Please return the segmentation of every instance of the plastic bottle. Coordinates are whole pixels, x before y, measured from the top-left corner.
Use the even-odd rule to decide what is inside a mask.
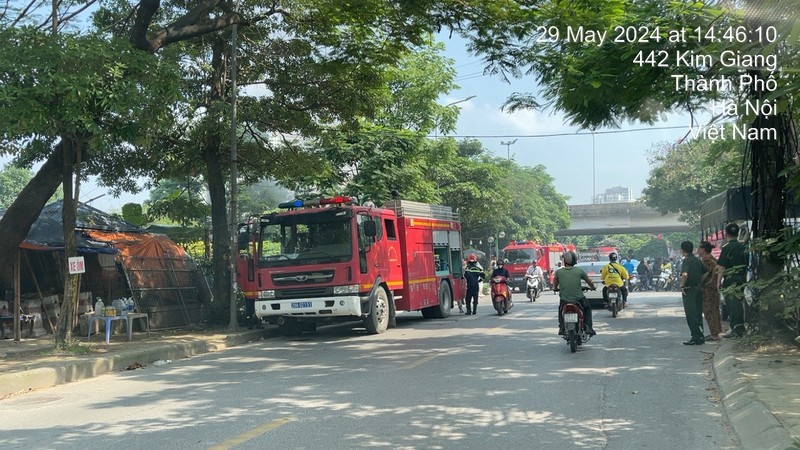
[[[116,312],[117,315],[123,315],[122,300],[120,299],[116,299],[112,301],[112,306]]]
[[[104,315],[104,312],[105,306],[102,299],[98,297],[98,301],[96,302],[95,309],[95,315],[99,317]]]

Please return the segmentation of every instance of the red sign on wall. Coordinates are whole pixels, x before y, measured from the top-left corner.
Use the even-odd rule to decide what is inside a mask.
[[[78,257],[72,257],[68,258],[68,266],[70,274],[76,274],[85,273],[85,264],[84,257],[80,256]]]

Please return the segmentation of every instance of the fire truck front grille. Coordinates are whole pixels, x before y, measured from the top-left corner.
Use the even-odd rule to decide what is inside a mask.
[[[301,284],[330,283],[334,277],[334,270],[318,270],[320,271],[306,272],[272,274],[272,281],[275,286],[289,286]]]
[[[276,299],[286,299],[307,298],[314,297],[333,296],[333,287],[320,287],[316,288],[288,289],[276,290]]]

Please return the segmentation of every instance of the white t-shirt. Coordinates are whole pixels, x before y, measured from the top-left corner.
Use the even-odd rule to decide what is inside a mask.
[[[542,279],[543,279],[543,272],[541,268],[537,265],[530,265],[526,271],[526,275],[528,275]]]

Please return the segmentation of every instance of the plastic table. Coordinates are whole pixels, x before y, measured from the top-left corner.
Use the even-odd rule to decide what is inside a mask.
[[[111,327],[112,323],[117,320],[125,320],[126,322],[128,341],[132,340],[132,328],[134,319],[145,319],[146,329],[148,333],[148,337],[150,336],[149,325],[149,319],[147,313],[130,313],[125,315],[107,316],[97,316],[93,314],[87,314],[87,325],[88,331],[87,340],[91,340],[92,326],[95,321],[101,320],[105,321],[105,342],[110,343]]]

